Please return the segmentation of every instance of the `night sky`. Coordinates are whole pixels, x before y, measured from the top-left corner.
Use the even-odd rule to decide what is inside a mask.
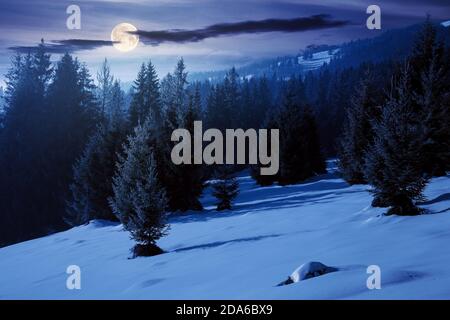
[[[109,1],[21,0],[0,0],[0,81],[8,68],[10,58],[14,53],[11,47],[34,46],[43,38],[46,42],[76,39],[109,41],[112,28],[120,22],[129,22],[139,29],[142,41],[134,51],[126,53],[119,52],[110,45],[86,46],[74,53],[82,61],[87,63],[93,73],[106,56],[110,62],[113,73],[123,81],[132,81],[135,77],[140,63],[151,58],[161,76],[171,70],[179,57],[184,56],[189,71],[207,71],[239,66],[263,58],[294,54],[311,44],[335,44],[354,39],[372,37],[387,29],[402,27],[423,21],[428,12],[434,20],[448,20],[450,16],[450,1],[446,0],[405,0],[381,1],[331,0],[325,1],[303,0],[191,0]],[[382,30],[368,30],[365,23],[367,18],[366,9],[371,3],[381,6]],[[66,7],[71,4],[77,4],[81,10],[81,30],[69,30],[66,26]],[[327,15],[324,21],[301,20],[315,15]],[[248,21],[266,21],[257,25]],[[181,29],[175,35],[174,29]]]

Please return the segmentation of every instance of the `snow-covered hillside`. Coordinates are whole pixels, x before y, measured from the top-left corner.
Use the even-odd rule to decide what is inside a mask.
[[[277,78],[287,80],[294,75],[304,75],[308,72],[318,69],[325,64],[329,64],[332,59],[339,53],[340,49],[335,47],[321,51],[315,51],[306,59],[302,53],[294,56],[286,56],[273,59],[268,59],[237,68],[237,72],[243,80],[245,78],[249,79],[257,77],[277,75]],[[189,75],[189,81],[208,81],[214,83],[222,81],[228,71],[229,70],[221,70],[223,71],[200,72],[195,72]]]
[[[298,64],[302,66],[304,74],[305,73],[309,71],[315,70],[326,64],[330,63],[331,59],[335,56],[335,54],[339,52],[339,49],[333,49],[335,50],[320,51],[322,52],[313,53],[311,58],[305,60],[303,56],[298,56],[297,58]]]
[[[171,233],[158,243],[167,253],[152,257],[129,259],[132,242],[120,226],[98,221],[60,233],[0,249],[0,298],[111,299],[319,299],[359,299],[450,298],[450,177],[435,178],[426,189],[428,200],[422,207],[429,209],[429,214],[413,217],[382,216],[383,209],[370,208],[371,196],[366,192],[367,186],[349,186],[331,172],[306,183],[292,186],[259,187],[247,176],[240,177],[241,193],[232,212],[220,213],[213,211],[213,199],[207,193],[203,200],[208,211],[171,219]],[[338,270],[284,286],[277,286],[300,266],[311,261],[317,261]],[[67,290],[66,285],[66,267],[76,264],[81,268],[81,290]],[[381,289],[369,290],[365,284],[369,275],[365,272],[369,265],[378,265],[381,269]]]

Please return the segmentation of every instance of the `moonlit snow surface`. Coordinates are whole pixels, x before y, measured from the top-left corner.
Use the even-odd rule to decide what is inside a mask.
[[[129,259],[133,243],[120,225],[98,221],[66,231],[0,249],[0,299],[279,299],[450,299],[450,177],[434,178],[426,190],[427,201],[422,207],[430,210],[430,214],[413,217],[381,216],[386,209],[370,207],[371,197],[365,185],[349,186],[331,172],[302,184],[283,187],[278,186],[258,187],[246,172],[239,179],[241,191],[233,211],[219,213],[213,210],[214,200],[207,189],[203,201],[207,211],[171,219],[171,233],[157,243],[168,253],[152,257]],[[311,261],[317,261],[339,270],[283,286],[276,286],[301,265]],[[81,290],[67,290],[66,285],[66,267],[74,264],[81,268]],[[365,284],[370,275],[365,272],[369,265],[378,265],[381,269],[381,290],[369,290]]]

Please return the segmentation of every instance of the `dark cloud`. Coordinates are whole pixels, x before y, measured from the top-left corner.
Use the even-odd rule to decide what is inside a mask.
[[[270,19],[255,21],[248,21],[233,23],[229,23],[215,24],[201,29],[187,30],[175,29],[169,30],[149,31],[139,30],[131,33],[138,34],[142,42],[154,45],[158,45],[164,42],[174,42],[178,43],[193,42],[197,42],[205,39],[228,35],[232,35],[269,32],[297,32],[346,26],[350,23],[345,20],[332,20],[329,15],[322,14],[308,17],[303,17],[291,19]],[[110,46],[114,42],[105,40],[71,39],[65,40],[56,40],[44,44],[46,51],[50,53],[57,53],[74,52],[84,50],[90,50],[105,46]],[[7,48],[20,53],[26,53],[36,51],[39,46],[16,46]]]
[[[166,42],[174,42],[178,43],[193,42],[197,42],[205,39],[228,35],[249,34],[253,33],[274,32],[297,32],[320,29],[340,27],[348,25],[350,21],[344,20],[333,20],[329,15],[323,14],[306,17],[302,17],[291,19],[270,19],[255,21],[248,21],[233,23],[228,23],[216,24],[200,29],[189,30],[175,29],[169,30],[149,31],[139,30],[131,33],[139,35],[142,42],[157,45]]]
[[[69,52],[69,53],[84,50],[90,50],[105,46],[109,46],[114,44],[114,42],[105,40],[99,40],[77,39],[68,39],[66,40],[55,40],[48,43],[44,43],[45,50],[50,53],[54,53],[57,54]],[[33,52],[37,50],[39,46],[38,45],[34,46],[17,46],[9,47],[8,49],[15,51],[19,53],[24,53]]]

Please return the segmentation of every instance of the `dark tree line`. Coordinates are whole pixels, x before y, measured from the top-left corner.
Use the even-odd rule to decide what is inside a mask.
[[[83,148],[87,138],[92,132],[99,117],[94,100],[93,86],[87,68],[69,55],[64,55],[54,68],[50,62],[50,58],[42,46],[33,54],[13,57],[11,69],[7,75],[6,104],[3,126],[0,138],[0,203],[2,236],[0,242],[4,244],[26,239],[61,229],[64,225],[62,213],[64,211],[69,193],[69,186],[72,176],[72,166]]]
[[[290,79],[282,89],[282,102],[277,108],[272,108],[266,116],[263,127],[270,129],[279,129],[279,135],[280,139],[279,144],[280,166],[278,174],[271,176],[264,176],[259,173],[260,166],[252,166],[252,175],[260,185],[269,185],[277,181],[280,185],[294,184],[305,180],[316,175],[321,174],[326,172],[325,158],[324,158],[319,139],[316,117],[314,111],[306,101],[303,83],[300,79]]]
[[[240,77],[235,70],[230,70],[226,75],[223,82],[213,85],[208,82],[199,83],[202,96],[202,104],[205,110],[205,121],[208,127],[233,127],[252,128],[267,127],[267,116],[273,109],[278,110],[282,105],[289,87],[294,88],[295,96],[294,103],[298,105],[309,105],[315,117],[322,153],[329,158],[337,155],[338,137],[342,134],[343,126],[346,121],[346,111],[352,102],[354,91],[370,69],[373,87],[381,103],[384,91],[389,91],[391,77],[400,67],[392,60],[386,60],[377,63],[365,62],[356,67],[341,68],[325,65],[315,71],[310,71],[304,75],[293,75],[288,79],[280,79],[274,74],[270,74],[257,78]],[[231,90],[230,94],[237,97],[225,97],[226,87],[233,88],[233,78],[237,78],[238,90]],[[238,100],[238,106],[245,106],[234,111],[230,102]]]
[[[277,182],[283,185],[297,183],[318,174],[325,172],[325,162],[318,134],[318,128],[315,111],[310,107],[306,98],[304,82],[301,78],[294,77],[286,82],[281,82],[270,80],[266,77],[255,79],[241,79],[234,68],[228,72],[223,82],[209,88],[208,100],[206,105],[205,120],[207,127],[218,128],[222,130],[226,128],[251,128],[280,129],[280,169],[278,174],[273,176],[260,175],[260,165],[252,166],[252,175],[260,185],[267,185]]]

